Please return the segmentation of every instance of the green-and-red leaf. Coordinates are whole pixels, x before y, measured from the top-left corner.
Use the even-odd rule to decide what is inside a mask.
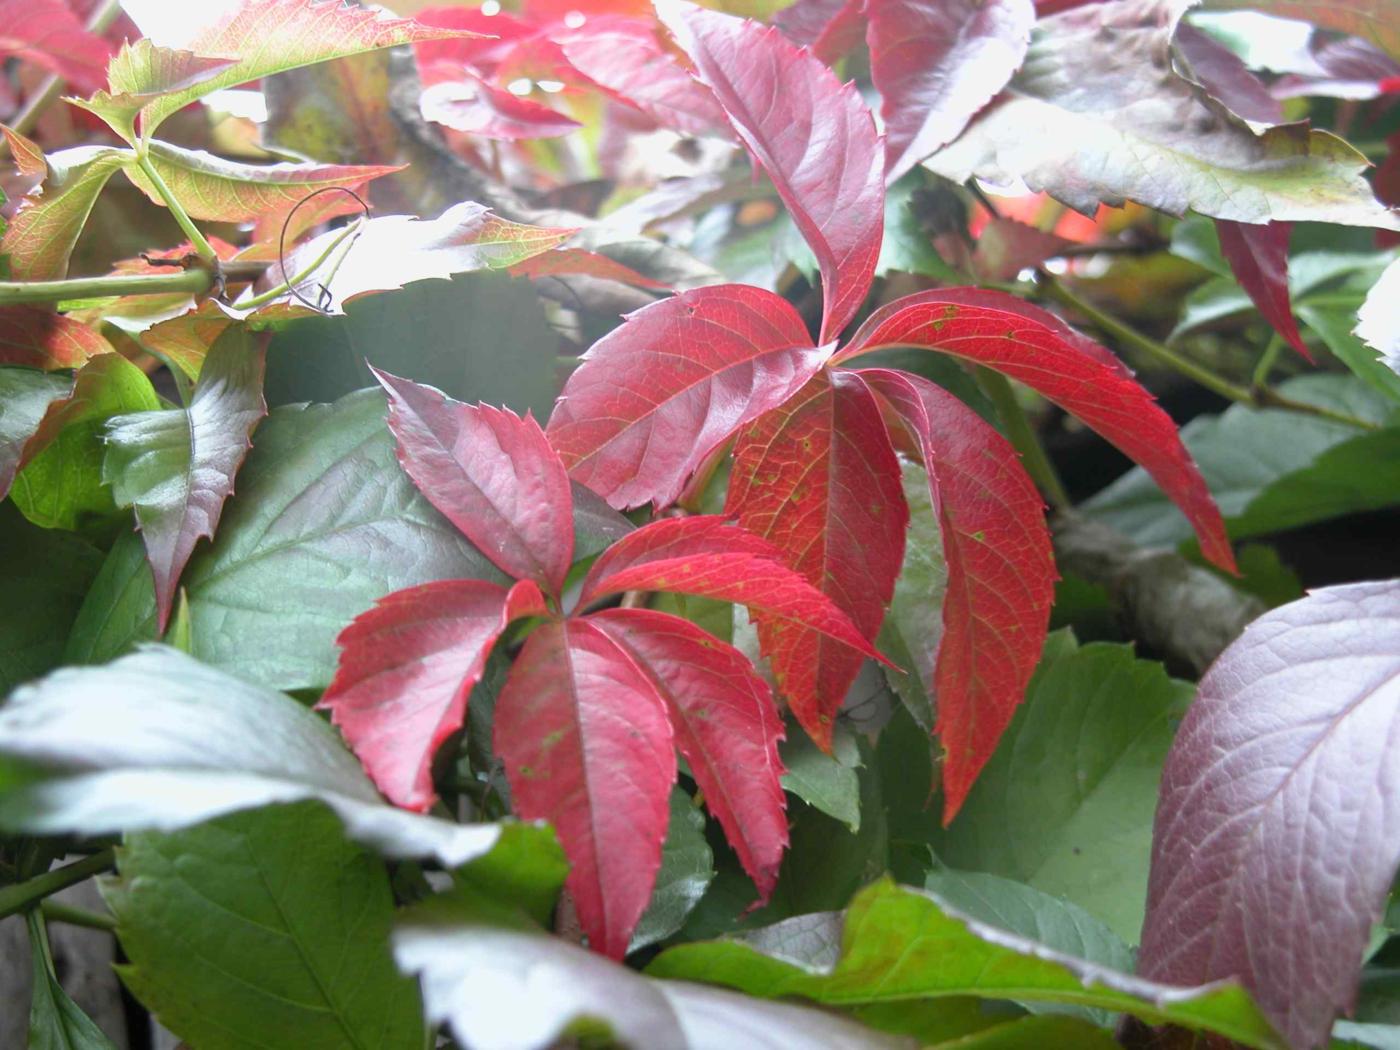
[[[342,650],[337,673],[318,706],[328,711],[370,776],[391,802],[425,812],[436,799],[431,777],[433,756],[447,737],[462,726],[471,689],[479,681],[496,638],[515,619],[548,613],[541,593],[532,581],[520,581],[509,590],[488,581],[444,580],[401,590],[378,601],[375,607],[356,618],[336,639]]]
[[[0,0],[0,57],[13,55],[36,64],[84,90],[92,90],[102,85],[112,48],[104,39],[89,31],[62,0]]]
[[[47,370],[79,368],[91,357],[112,351],[111,345],[96,329],[58,313],[30,306],[0,307],[0,365],[16,365]]]
[[[588,617],[634,657],[653,680],[657,691],[666,703],[678,747],[704,797],[706,807],[718,819],[741,862],[759,890],[760,901],[766,901],[775,887],[782,856],[788,842],[784,793],[780,780],[783,770],[777,746],[784,733],[769,687],[743,655],[686,619],[647,609],[608,609]]]
[[[680,0],[660,0],[657,5],[660,17],[695,64],[700,80],[713,91],[741,140],[769,176],[818,260],[826,300],[819,343],[835,339],[861,306],[872,281],[882,241],[884,214],[884,157],[873,117],[854,84],[845,84],[814,54],[794,46],[778,29],[700,8]]]
[[[677,773],[672,731],[662,699],[634,659],[596,625],[577,619],[544,624],[529,636],[496,702],[493,731],[495,751],[503,760],[516,815],[525,820],[549,820],[572,866],[566,883],[591,948],[620,960],[652,893],[669,819],[668,793]]]
[[[863,637],[873,640],[878,633],[902,563],[908,511],[902,492],[899,466],[877,403],[859,380],[839,371],[818,375],[796,396],[743,432],[736,443],[726,509],[747,529],[779,547],[786,562],[848,614]],[[833,719],[859,671],[861,654],[812,632],[793,630],[758,616],[759,636],[765,653],[793,667],[798,681],[783,683],[796,716],[822,746],[829,744]]]
[[[1145,468],[1193,524],[1206,558],[1227,571],[1235,571],[1234,559],[1222,517],[1200,473],[1179,438],[1174,423],[1150,395],[1108,351],[1072,331],[1058,318],[1006,294],[977,289],[944,289],[911,295],[877,311],[865,322],[841,357],[847,360],[880,347],[900,345],[923,347],[984,365],[1026,384],[1089,426]]]
[[[0,255],[9,255],[11,277],[17,280],[49,280],[65,277],[73,248],[99,194],[108,181],[132,156],[129,151],[103,147],[76,147],[48,156],[49,176],[40,195],[25,196],[0,240]]]
[[[472,406],[450,399],[433,389],[374,369],[389,398],[389,427],[397,439],[399,460],[420,491],[501,570],[518,579],[532,579],[548,592],[558,595],[571,564],[574,541],[569,478],[538,424],[528,412],[523,419],[506,410],[484,405]]]
[[[952,820],[1023,697],[1046,640],[1056,574],[1042,500],[1010,443],[955,396],[918,375],[872,368],[855,373],[895,410],[919,445],[928,474],[933,506],[937,513],[949,579],[942,609],[943,630],[933,662],[938,735],[948,756],[943,768],[944,824]],[[921,664],[934,654],[915,654]]]
[[[787,400],[820,368],[830,351],[815,348],[800,317],[788,302],[765,290],[744,285],[720,285],[688,291],[629,314],[624,324],[594,344],[570,377],[549,422],[547,433],[574,478],[597,492],[616,508],[636,507],[650,501],[663,508],[680,494],[688,477],[714,449],[745,424]]]

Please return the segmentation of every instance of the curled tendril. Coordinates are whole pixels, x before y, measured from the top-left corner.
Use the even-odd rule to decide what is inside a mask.
[[[297,211],[314,198],[329,192],[339,192],[347,194],[357,202],[362,209],[366,219],[370,217],[371,209],[366,200],[353,189],[343,186],[329,186],[316,190],[299,200],[287,214],[282,225],[278,242],[278,263],[283,282],[287,287],[289,295],[318,313],[327,314],[334,295],[326,284],[317,281],[318,301],[313,303],[303,295],[293,284],[288,272],[285,242],[288,229]]]

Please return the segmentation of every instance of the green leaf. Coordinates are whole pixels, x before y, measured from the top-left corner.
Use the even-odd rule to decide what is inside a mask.
[[[294,1046],[308,1050],[421,1050],[424,1040],[421,1004],[416,985],[396,972],[388,943],[394,910],[388,875],[381,860],[345,839],[336,816],[313,802],[239,813],[175,833],[130,835],[118,853],[118,880],[104,886],[104,896],[118,922],[118,936],[128,962],[118,968],[124,982],[161,1023],[191,1045],[217,1050],[266,1046]]]
[[[1378,350],[1369,346],[1353,333],[1357,311],[1338,308],[1312,305],[1305,302],[1298,306],[1296,312],[1299,318],[1320,337],[1330,351],[1357,377],[1391,400],[1400,402],[1400,374],[1387,365]]]
[[[945,262],[934,248],[930,234],[924,229],[914,206],[916,195],[922,192],[937,193],[926,188],[929,179],[925,173],[916,169],[901,178],[888,188],[885,206],[885,234],[876,268],[876,276],[884,276],[893,271],[933,277],[948,283],[961,283],[965,278],[959,271]],[[966,215],[953,213],[949,215],[949,229],[961,230]],[[950,193],[945,191],[934,198],[941,203],[950,201],[961,209],[960,202]]]
[[[723,1046],[797,1046],[819,1050],[912,1050],[908,1041],[870,1031],[841,1016],[794,1005],[760,1002],[714,988],[648,979],[597,954],[546,935],[496,908],[452,896],[431,900],[411,911],[393,933],[394,954],[402,970],[419,976],[430,1020],[443,1023],[464,1046],[543,1048],[572,1043],[666,1048],[670,1050],[708,1050]]]
[[[782,786],[817,810],[841,822],[854,834],[860,830],[861,822],[859,767],[862,763],[856,740],[850,733],[837,728],[833,735],[833,750],[831,755],[821,751],[806,733],[791,725],[780,745],[780,755],[786,771],[782,777]]]
[[[63,375],[16,367],[0,367],[0,496],[8,493],[17,472],[38,449],[29,445],[52,403],[70,395],[74,381]]]
[[[161,95],[186,90],[215,76],[236,64],[237,59],[200,56],[190,52],[156,46],[146,37],[126,42],[108,64],[108,90],[99,90],[87,99],[65,98],[69,103],[92,112],[106,122],[117,135],[132,145],[136,145],[135,121],[141,110]]]
[[[637,924],[628,951],[634,951],[666,939],[682,927],[689,915],[706,891],[715,875],[713,854],[705,837],[705,817],[683,788],[673,787],[670,797],[670,814],[667,835],[663,845],[661,866],[658,872],[650,903]]]
[[[1273,1048],[1283,1046],[1241,987],[1229,982],[1189,989],[1160,985],[1078,960],[964,916],[926,892],[900,887],[886,879],[860,892],[843,915],[806,916],[733,939],[677,946],[662,953],[646,970],[652,977],[713,982],[765,998],[796,996],[829,1005],[849,1007],[893,1001],[968,995],[1073,1004],[1132,1014],[1152,1023],[1174,1023],[1191,1029],[1217,1032],[1252,1047]]]
[[[99,194],[110,178],[133,158],[132,151],[107,147],[75,147],[48,156],[50,173],[40,196],[25,196],[0,239],[0,255],[9,255],[10,279],[35,281],[63,278],[67,273],[69,258]]]
[[[328,401],[375,383],[365,363],[434,386],[458,400],[506,405],[520,412],[530,408],[543,420],[548,414],[558,390],[553,362],[560,343],[528,281],[484,273],[460,276],[448,282],[427,281],[349,304],[344,317],[316,317],[294,322],[275,334],[269,350],[267,393],[273,405],[303,400]]]
[[[10,503],[0,504],[0,550],[5,554],[0,570],[0,697],[16,685],[55,668],[60,663],[68,633],[87,590],[102,563],[102,553],[72,533],[40,528],[25,520]]]
[[[1162,766],[1178,720],[1193,695],[1191,685],[1170,679],[1158,663],[1136,659],[1130,646],[1100,643],[1076,647],[1069,635],[1054,636],[1022,704],[953,824],[932,835],[937,856],[955,869],[994,873],[1079,905],[1131,944],[1137,942],[1145,906],[1152,822]]]
[[[189,44],[189,50],[199,55],[237,57],[237,63],[215,75],[164,93],[143,108],[143,133],[148,135],[168,116],[215,91],[244,84],[283,71],[363,52],[431,40],[476,35],[422,25],[412,20],[383,17],[375,12],[333,4],[288,3],[284,0],[247,0],[219,23],[196,34]],[[133,64],[130,74],[112,83],[113,90],[136,94],[159,91],[163,85]]]
[[[163,407],[147,375],[119,354],[109,353],[92,359],[78,371],[72,396],[44,421],[45,431],[57,435],[17,475],[10,496],[28,519],[44,527],[74,530],[89,528],[105,533],[118,509],[103,480],[104,431],[109,420],[122,414],[152,411]]]
[[[332,405],[291,406],[274,410],[258,429],[253,449],[239,474],[237,494],[227,503],[217,539],[192,558],[182,578],[189,603],[195,657],[245,678],[280,689],[322,689],[332,678],[339,658],[334,639],[341,629],[383,595],[407,586],[443,578],[502,579],[473,546],[423,499],[397,464],[381,392],[363,390]],[[69,657],[101,662],[154,635],[154,597],[138,544],[122,543],[115,547],[75,625]]]
[[[29,1021],[28,1050],[116,1050],[113,1043],[65,992],[53,971],[44,921],[36,909],[27,914],[33,970],[32,996]]]
[[[384,802],[332,727],[293,699],[206,666],[172,648],[152,645],[103,667],[63,669],[15,691],[0,712],[0,828],[37,834],[107,834],[145,829],[171,831],[230,813],[275,803],[317,798],[336,813],[351,838],[393,857],[433,857],[452,867],[488,853],[502,836],[501,825],[461,825],[400,810]]]
[[[1400,426],[1367,433],[1346,425],[1276,409],[1255,409],[1237,404],[1218,416],[1199,416],[1183,427],[1180,436],[1200,468],[1225,518],[1232,537],[1241,538],[1287,529],[1346,514],[1400,503]],[[1144,546],[1171,546],[1188,540],[1192,534],[1186,521],[1165,499],[1141,470],[1134,468],[1085,503],[1082,508]],[[1394,404],[1350,375],[1307,375],[1280,384],[1279,391],[1292,398],[1345,412],[1367,421],[1381,423],[1396,419]]]
[[[1189,208],[1214,217],[1250,223],[1287,219],[1398,229],[1398,220],[1376,200],[1363,176],[1367,159],[1338,137],[1297,124],[1268,127],[1258,134],[1173,69],[1170,42],[1185,5],[1164,6],[1149,0],[1118,0],[1039,21],[1026,58],[1000,105],[986,109],[956,141],[933,156],[927,165],[959,184],[974,176],[1005,186],[1021,179],[1033,191],[1044,191],[1089,216],[1100,202],[1117,205],[1128,199],[1179,216]]]

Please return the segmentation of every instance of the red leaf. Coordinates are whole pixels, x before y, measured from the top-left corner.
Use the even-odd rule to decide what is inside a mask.
[[[1292,312],[1288,281],[1288,247],[1292,224],[1287,222],[1271,222],[1263,225],[1239,223],[1219,219],[1215,222],[1222,253],[1239,283],[1271,326],[1301,355],[1309,362],[1313,360],[1302,339]]]
[[[955,396],[916,375],[873,368],[856,373],[893,407],[920,445],[928,475],[933,504],[938,516],[949,581],[943,605],[943,628],[933,679],[937,705],[936,731],[948,755],[943,770],[945,827],[954,818],[983,765],[989,760],[1024,693],[1045,643],[1056,574],[1042,500],[1010,443]]]
[[[461,132],[501,140],[522,140],[555,137],[569,133],[582,126],[576,121],[548,107],[492,85],[462,68],[452,80],[437,82],[424,89],[420,98],[420,107],[424,119]]]
[[[653,502],[658,508],[672,503],[706,455],[746,423],[785,401],[818,370],[830,352],[815,348],[798,314],[785,300],[765,290],[743,285],[720,285],[688,291],[629,314],[624,324],[596,343],[570,377],[550,419],[547,432],[572,476],[621,509]]]
[[[974,289],[949,289],[907,296],[873,313],[841,356],[845,360],[890,344],[923,347],[982,364],[1030,386],[1099,433],[1145,469],[1181,509],[1196,530],[1205,557],[1225,570],[1235,572],[1234,558],[1222,518],[1201,475],[1180,440],[1173,422],[1154,400],[1106,350],[1074,332],[1051,314],[1007,296]]]
[[[788,42],[778,29],[696,7],[681,0],[659,0],[658,14],[696,65],[700,79],[715,93],[741,140],[772,181],[818,261],[826,300],[819,343],[835,339],[861,306],[873,278],[883,236],[884,163],[872,115],[853,84],[844,85],[820,59]]]
[[[784,561],[847,613],[865,639],[877,636],[901,568],[908,511],[902,492],[900,469],[876,400],[858,379],[840,371],[817,376],[796,396],[742,433],[736,444],[726,508],[747,529],[777,546]],[[796,630],[759,615],[759,642],[775,663],[793,668],[782,685],[800,722],[817,743],[828,747],[834,718],[862,665],[862,654],[807,630]]]
[[[794,43],[807,47],[825,63],[833,64],[861,42],[864,26],[861,0],[797,0],[776,14],[772,21]]]
[[[1054,233],[1043,232],[1035,227],[1012,219],[997,217],[989,221],[978,236],[972,263],[979,278],[986,281],[1011,281],[1025,268],[1037,266],[1048,259],[1060,255],[1073,242]]]
[[[456,402],[433,389],[371,368],[389,396],[389,426],[397,440],[399,461],[423,495],[497,566],[516,579],[532,579],[550,593],[558,594],[570,567],[573,550],[572,500],[567,473],[529,412],[523,419],[504,409]]]
[[[0,365],[15,365],[49,370],[79,368],[91,357],[113,351],[108,341],[92,327],[52,311],[25,306],[0,307]]]
[[[788,843],[784,793],[779,779],[784,771],[776,748],[784,732],[769,687],[740,652],[717,640],[691,622],[669,614],[643,609],[608,609],[588,618],[631,654],[652,678],[657,692],[666,703],[678,747],[704,797],[707,809],[718,819],[741,862],[759,890],[760,903],[767,901],[776,884],[782,855]]]
[[[1186,67],[1184,74],[1237,116],[1247,121],[1265,125],[1282,124],[1284,120],[1281,104],[1262,80],[1254,74],[1234,52],[1203,31],[1186,22],[1180,22],[1171,43],[1178,56],[1178,69],[1183,59]]]
[[[1334,1017],[1354,1007],[1361,961],[1375,923],[1381,919],[1400,857],[1400,807],[1395,804],[1400,762],[1400,584],[1392,580],[1325,588],[1259,618],[1221,655],[1202,681],[1167,757],[1157,813],[1139,972],[1145,977],[1182,985],[1238,977],[1291,1047],[1325,1047]]]
[[[577,275],[615,281],[649,289],[670,289],[668,285],[648,277],[625,265],[597,252],[580,248],[559,248],[532,257],[509,268],[510,275],[535,278]]]
[[[80,91],[89,92],[105,86],[107,64],[113,53],[112,46],[100,37],[86,30],[77,17],[59,0],[0,0],[0,54],[12,54],[37,64],[68,81]]]
[[[419,65],[425,69],[440,63],[464,65],[484,73],[492,72],[501,55],[517,41],[537,35],[538,27],[502,11],[490,16],[479,8],[445,6],[425,8],[414,15],[415,20],[423,25],[482,34],[478,37],[457,37],[416,41],[414,48]]]
[[[782,563],[783,554],[774,545],[716,516],[697,516],[659,520],[631,533],[598,557],[584,582],[579,602],[580,608],[607,594],[631,590],[661,591],[702,596],[743,605],[768,628],[760,640],[784,640],[791,633],[808,640],[804,646],[764,644],[778,682],[796,709],[816,710],[813,667],[818,640],[829,638],[863,655],[883,660],[843,611],[797,573]],[[822,739],[829,741],[830,725]]]
[[[1025,58],[1036,13],[1031,0],[870,0],[867,8],[872,80],[881,94],[886,131],[887,180],[892,182],[959,135],[972,117],[1006,86]]]
[[[530,635],[496,703],[494,730],[495,751],[503,761],[516,815],[525,820],[549,820],[572,866],[566,882],[591,948],[619,960],[625,954],[631,934],[648,903],[659,866],[669,817],[668,792],[677,775],[672,733],[662,701],[648,675],[598,627],[583,619],[545,624]]]
[[[642,111],[663,126],[690,135],[728,135],[728,122],[722,108],[708,89],[695,81],[670,52],[661,46],[649,22],[630,19],[589,18],[584,27],[558,38],[564,54],[571,65],[608,94]]]
[[[436,799],[431,776],[434,753],[463,722],[469,694],[479,680],[495,640],[513,619],[548,614],[542,594],[532,581],[518,581],[510,591],[494,583],[470,580],[444,580],[404,589],[384,597],[342,631],[337,640],[342,651],[335,677],[317,707],[331,711],[331,716],[377,786],[397,805],[425,812]]]

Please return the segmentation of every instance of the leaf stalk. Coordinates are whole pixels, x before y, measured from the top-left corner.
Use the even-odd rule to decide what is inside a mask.
[[[49,871],[18,884],[0,888],[0,919],[27,909],[51,895],[113,868],[115,864],[115,850],[110,847],[67,866]]]
[[[191,219],[184,208],[175,197],[151,161],[145,149],[139,149],[136,154],[138,166],[161,198],[201,259],[209,265],[215,274],[218,273],[220,261],[216,251]]]

